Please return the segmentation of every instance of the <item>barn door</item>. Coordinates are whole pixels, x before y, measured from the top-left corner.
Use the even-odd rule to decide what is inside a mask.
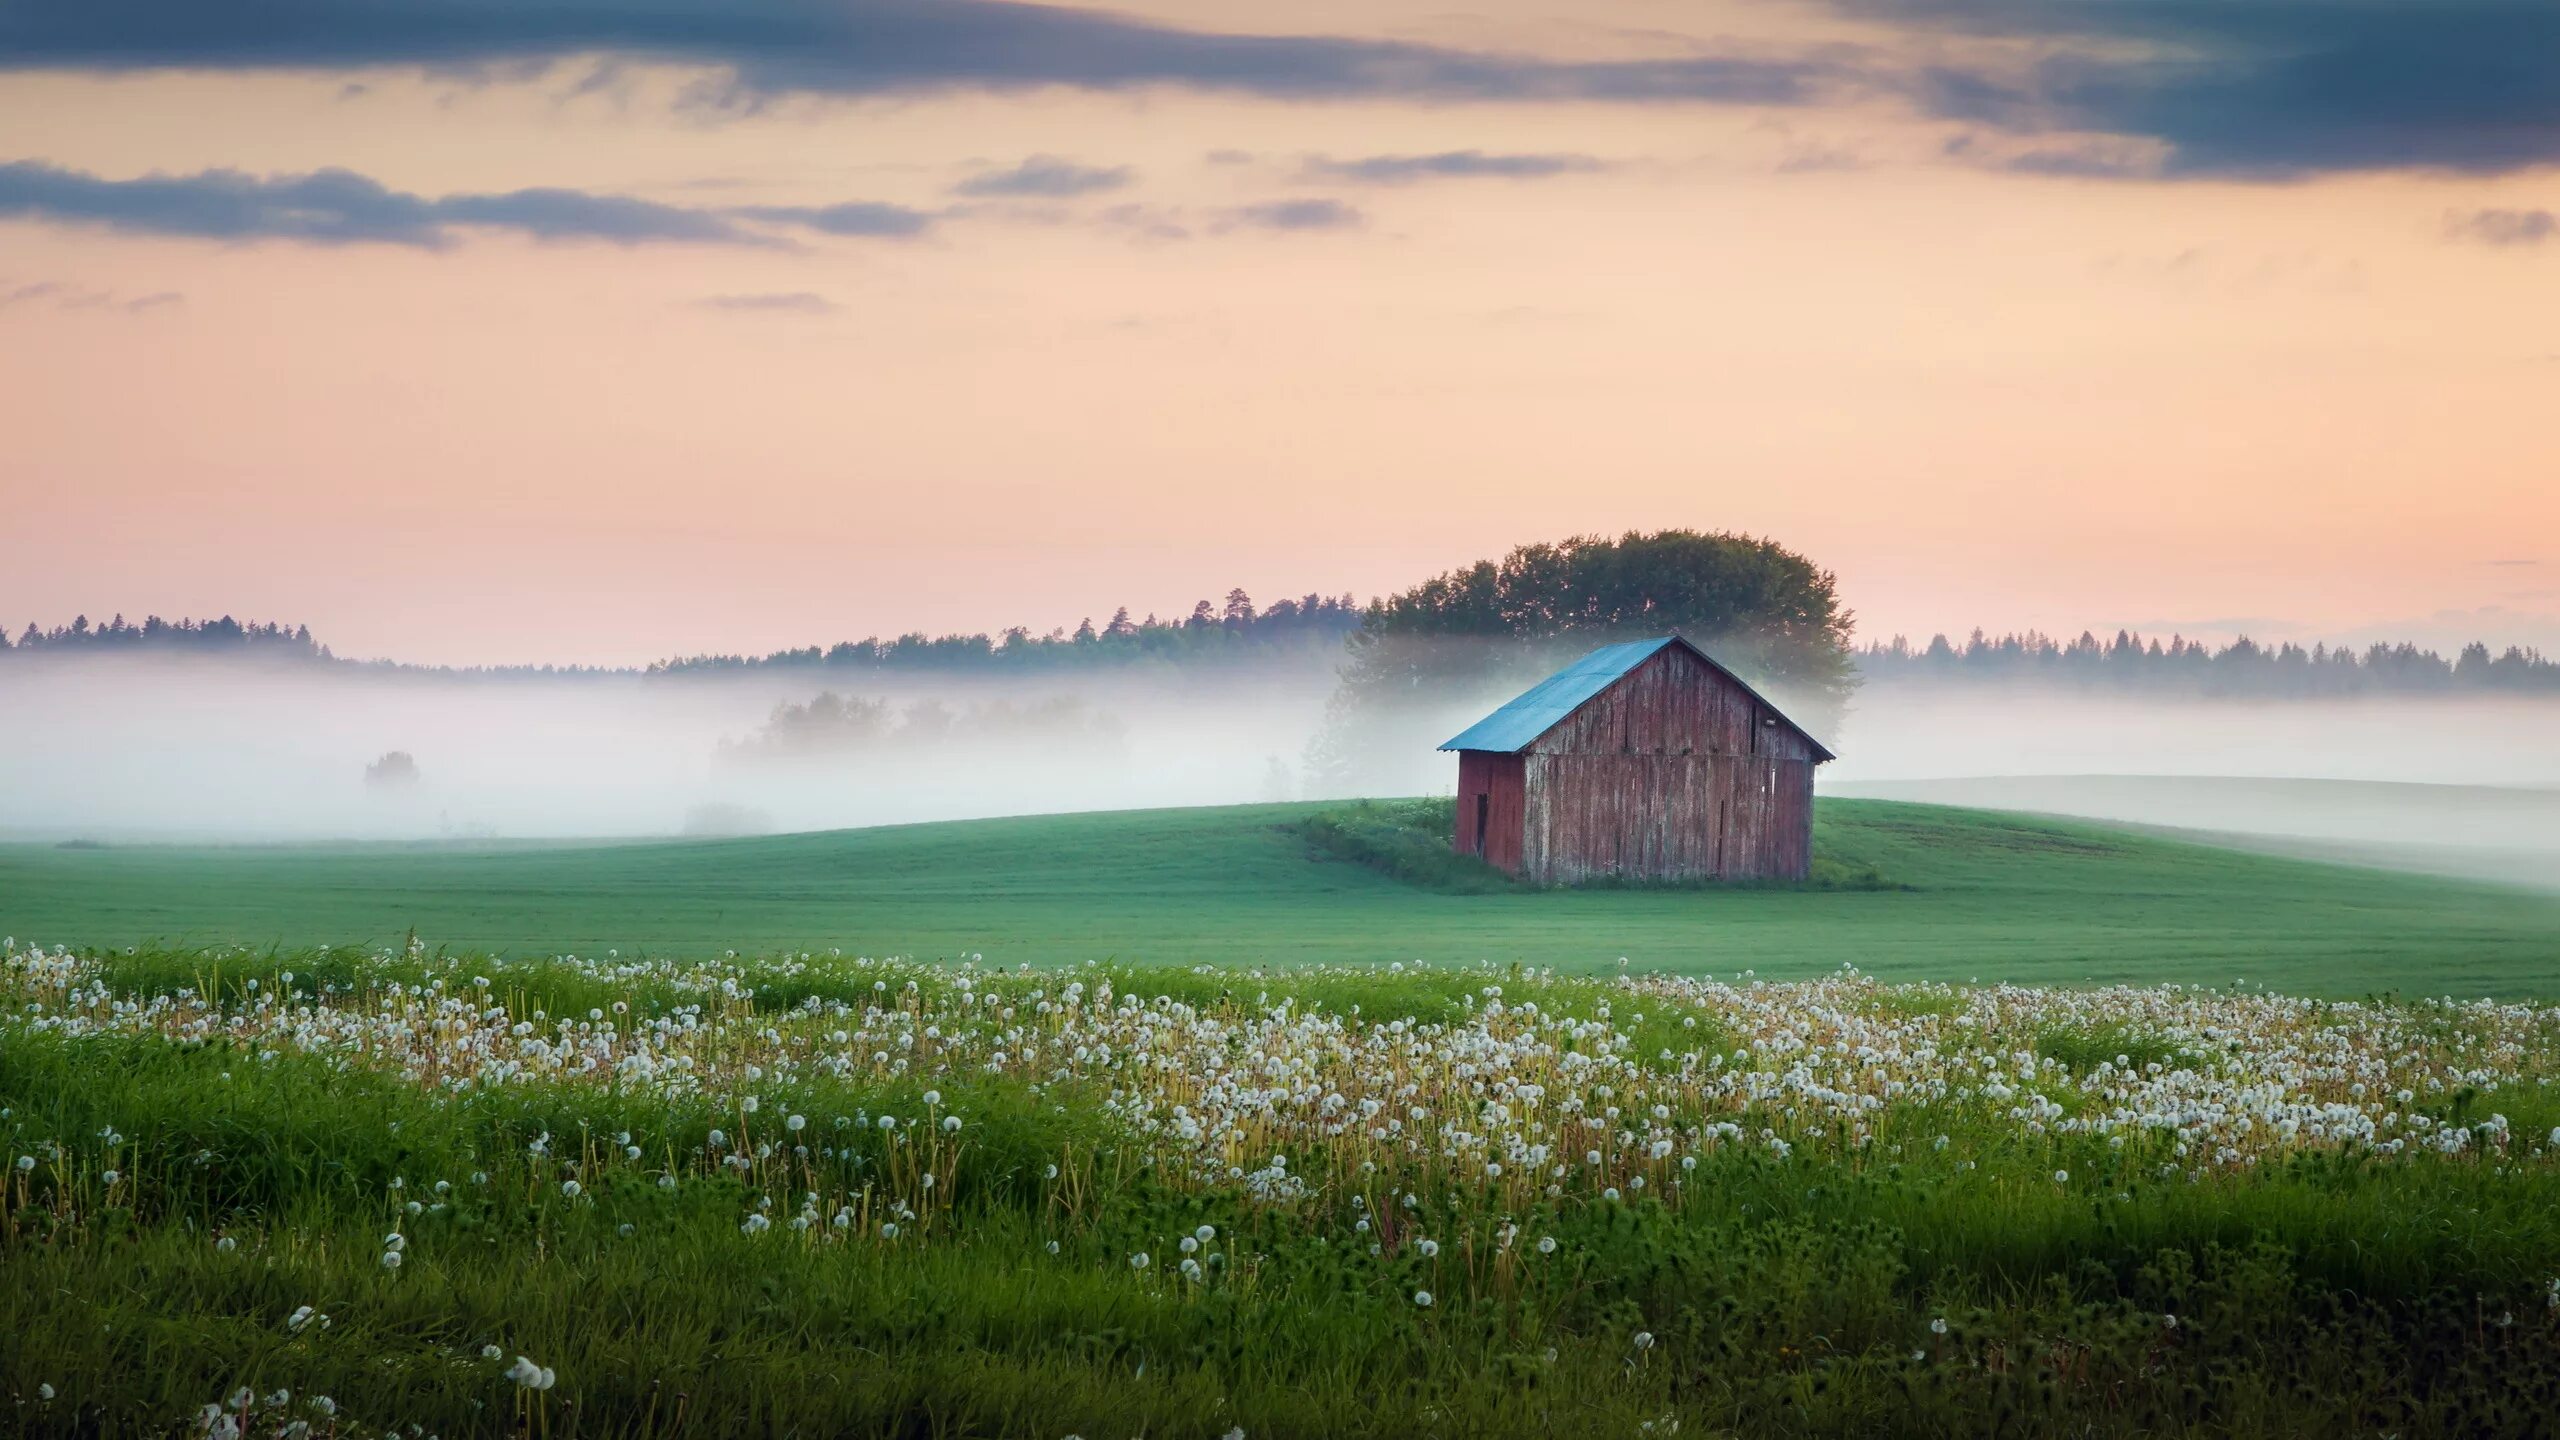
[[[1472,853],[1481,856],[1485,855],[1489,815],[1489,793],[1479,792],[1475,797],[1475,809]]]

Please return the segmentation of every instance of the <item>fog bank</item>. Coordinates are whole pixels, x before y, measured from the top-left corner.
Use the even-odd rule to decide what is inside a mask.
[[[1455,761],[1432,748],[1508,695],[1492,689],[1421,695],[1393,725],[1367,728],[1349,769],[1312,764],[1336,682],[1329,658],[1319,655],[1259,668],[1159,669],[1004,678],[768,673],[711,677],[484,678],[183,659],[95,658],[0,667],[0,838],[53,841],[515,838],[786,831],[1005,814],[1316,798],[1329,792],[1450,793]],[[2559,704],[2471,698],[2269,702],[2101,700],[2044,692],[1895,686],[1864,690],[1828,740],[1842,757],[1821,773],[1826,793],[1878,793],[1876,785],[1954,777],[2237,776],[2495,786],[2560,786]],[[2302,793],[2212,787],[2130,794],[1911,793],[1972,803],[2070,805],[2110,818],[2345,841],[2408,838],[2405,805],[2347,825]],[[2549,809],[2504,810],[2468,795],[2436,798],[2429,842],[2535,850],[2554,841]],[[415,757],[415,783],[367,783],[367,767],[394,750]],[[844,703],[802,710],[784,744],[774,738],[776,706],[806,706],[823,691]]]

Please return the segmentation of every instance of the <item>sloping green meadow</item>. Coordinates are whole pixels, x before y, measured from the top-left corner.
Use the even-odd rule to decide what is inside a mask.
[[[716,954],[800,950],[1055,964],[1105,958],[1169,965],[1513,961],[1586,970],[1632,965],[1700,974],[1816,975],[1849,959],[1888,979],[2261,983],[2309,993],[2544,994],[2560,983],[2560,896],[2238,853],[2065,822],[1888,802],[1821,801],[1816,849],[1827,861],[1909,889],[1441,893],[1315,853],[1299,827],[1318,806],[1269,806],[1029,817],[720,841],[620,844],[176,848],[0,846],[0,932],[50,944],[392,944],[413,931],[434,946],[517,954]]]

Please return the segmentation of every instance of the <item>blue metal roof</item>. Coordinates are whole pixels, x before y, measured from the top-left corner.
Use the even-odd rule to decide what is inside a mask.
[[[1609,645],[1596,649],[1536,685],[1439,747],[1442,751],[1465,750],[1517,753],[1631,670],[1676,641],[1672,636]]]

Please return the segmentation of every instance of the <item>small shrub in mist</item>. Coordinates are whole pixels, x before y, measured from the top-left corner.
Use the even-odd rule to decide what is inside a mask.
[[[415,786],[422,776],[414,756],[408,752],[395,750],[385,753],[366,767],[365,778],[368,785],[381,789],[401,789]]]
[[[715,802],[693,806],[685,815],[680,833],[688,837],[723,838],[758,836],[774,833],[775,825],[769,812],[750,806],[725,802]]]
[[[1036,745],[1051,753],[1109,754],[1122,748],[1126,729],[1116,717],[1094,711],[1078,696],[1060,696],[1022,705],[1000,699],[955,709],[934,698],[919,699],[900,710],[885,700],[825,691],[806,702],[777,704],[763,727],[750,736],[722,743],[722,754],[748,760],[805,760],[950,753],[973,747]]]

